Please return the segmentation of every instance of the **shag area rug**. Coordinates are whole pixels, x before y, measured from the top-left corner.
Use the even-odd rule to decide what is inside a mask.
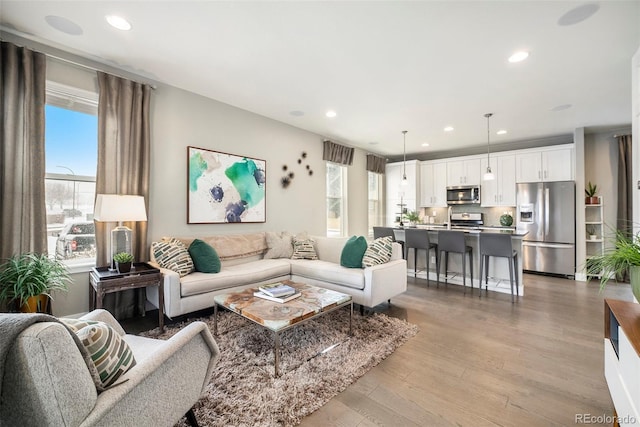
[[[280,377],[274,379],[274,334],[264,328],[227,311],[219,312],[218,325],[219,335],[215,337],[221,353],[212,378],[203,396],[193,409],[201,426],[289,426],[298,424],[304,417],[319,408],[388,356],[397,348],[418,332],[418,326],[379,313],[362,316],[353,312],[353,335],[348,337],[349,317],[348,309],[341,309],[281,333]],[[166,340],[187,324],[168,326],[162,335],[157,329],[141,334]],[[213,315],[199,320],[206,322],[213,334]],[[336,344],[340,344],[325,353],[318,354]],[[184,418],[179,425],[187,425]]]

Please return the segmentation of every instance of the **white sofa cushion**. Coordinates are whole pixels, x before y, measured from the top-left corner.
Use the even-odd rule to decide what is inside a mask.
[[[325,261],[331,262],[339,265],[342,251],[346,242],[349,238],[341,237],[312,236],[315,242],[314,245],[319,259]]]
[[[296,276],[307,277],[322,281],[339,284],[350,288],[362,290],[365,286],[365,277],[363,269],[355,269],[343,267],[338,264],[332,262],[319,260],[291,260],[291,274]]]
[[[189,296],[209,292],[215,290],[239,286],[244,286],[273,278],[277,278],[290,275],[290,260],[284,259],[276,259],[264,260],[265,259],[229,266],[223,266],[222,270],[218,273],[213,274],[196,272],[190,274],[180,279],[181,287],[181,297]]]

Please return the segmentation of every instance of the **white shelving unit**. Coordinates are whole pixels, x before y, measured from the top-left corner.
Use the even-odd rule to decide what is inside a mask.
[[[586,253],[587,263],[589,258],[596,255],[600,255],[604,253],[604,216],[603,201],[601,197],[599,198],[600,204],[585,204],[585,218],[586,240]],[[588,277],[600,277],[602,274],[587,274]],[[595,235],[595,238],[591,238],[591,235]]]

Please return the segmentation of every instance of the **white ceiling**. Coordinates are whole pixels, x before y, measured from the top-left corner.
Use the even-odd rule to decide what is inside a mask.
[[[487,129],[484,114],[491,111],[492,145],[572,133],[576,127],[617,127],[631,124],[631,58],[640,44],[640,1],[603,1],[591,4],[598,11],[589,18],[574,25],[559,25],[559,20],[575,18],[586,3],[563,1],[323,1],[255,1],[0,1],[0,28],[11,33],[126,69],[148,78],[185,89],[366,150],[390,156],[402,154],[402,130],[407,130],[407,153],[434,152],[486,145]],[[66,18],[81,27],[82,35],[70,35],[50,27],[44,18],[51,15]],[[116,13],[128,19],[134,28],[126,33],[112,28],[105,22],[105,15]],[[532,53],[525,62],[511,64],[506,60],[512,52],[523,49]],[[332,120],[324,116],[330,108],[338,113]],[[447,124],[456,128],[452,133],[442,131]],[[497,129],[508,129],[507,135],[495,135]],[[572,107],[559,111],[552,110],[568,103]],[[290,114],[302,110],[302,117]]]

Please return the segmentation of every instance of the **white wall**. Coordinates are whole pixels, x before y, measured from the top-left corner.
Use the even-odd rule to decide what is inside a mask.
[[[597,195],[602,197],[604,205],[604,221],[606,225],[615,229],[617,221],[618,179],[618,147],[616,138],[613,135],[617,133],[625,133],[630,132],[629,128],[621,131],[589,134],[585,135],[585,163],[584,168],[585,183],[589,182],[598,186],[598,191]],[[584,198],[584,190],[579,192]]]
[[[356,149],[352,166],[348,170],[348,192],[347,196],[348,200],[348,209],[347,218],[348,222],[347,229],[345,234],[349,235],[368,236],[368,174],[366,170],[366,153]]]
[[[325,234],[325,164],[322,158],[322,137],[230,106],[210,99],[168,86],[161,86],[154,92],[152,110],[152,158],[149,224],[149,235],[151,240],[156,240],[163,236],[200,236],[270,230],[308,231],[313,234]],[[187,149],[188,145],[266,160],[267,177],[266,200],[267,204],[266,223],[242,224],[187,224]],[[282,169],[283,164],[288,166],[288,172],[294,172],[295,176],[288,188],[281,188],[280,179],[286,174]],[[307,157],[300,166],[297,162],[303,151],[307,153]],[[314,173],[311,177],[306,173],[305,164],[309,164]]]
[[[633,192],[633,210],[634,232],[640,233],[640,189],[635,185],[640,182],[640,46],[633,57],[631,69],[632,79],[632,149],[633,165],[632,172],[634,189]]]
[[[293,232],[307,231],[312,234],[324,235],[326,231],[326,192],[325,163],[322,159],[322,143],[323,137],[174,87],[160,85],[153,93],[151,107],[151,174],[149,220],[149,243],[164,236],[193,236],[287,230]],[[188,145],[266,160],[267,177],[266,200],[266,223],[238,224],[187,224],[187,149]],[[367,190],[366,153],[356,148],[353,165],[348,170],[348,201],[347,234],[367,235]],[[56,295],[53,307],[55,316],[89,311],[88,272],[77,272],[72,275],[73,282],[69,293]],[[97,92],[97,80],[93,71],[56,60],[49,60],[47,74],[49,80]],[[288,165],[288,172],[294,172],[295,176],[288,188],[284,189],[279,182],[284,173],[282,165]],[[308,154],[300,166],[297,162],[303,151]],[[309,163],[314,175],[309,176],[305,167]]]

